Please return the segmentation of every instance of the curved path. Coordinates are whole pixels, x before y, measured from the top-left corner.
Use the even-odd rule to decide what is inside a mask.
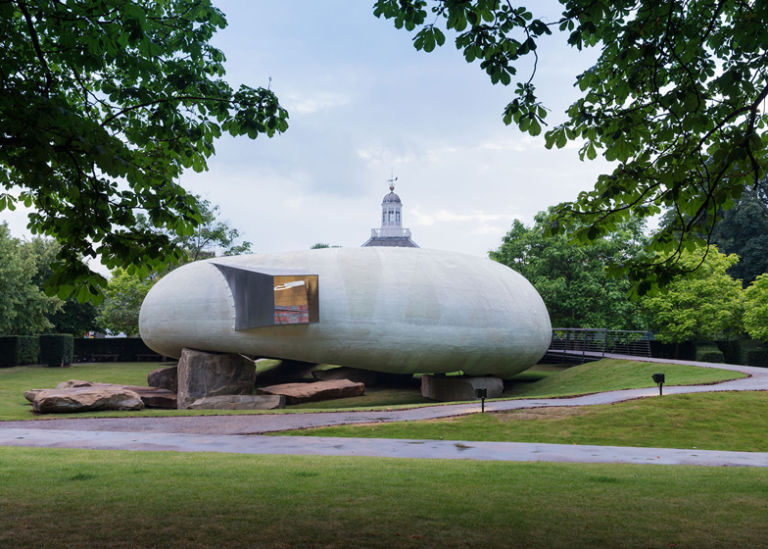
[[[140,418],[93,418],[0,422],[0,445],[108,449],[200,451],[266,454],[349,455],[450,459],[487,459],[521,461],[557,461],[768,466],[768,453],[563,445],[547,444],[450,441],[421,441],[316,437],[280,437],[252,436],[261,433],[332,425],[425,420],[480,412],[480,403],[465,404],[443,405],[392,411],[348,412]],[[606,392],[569,398],[523,399],[486,402],[486,410],[497,411],[542,407],[598,405],[658,395],[658,388],[646,388]],[[675,363],[734,370],[746,373],[751,377],[710,385],[676,386],[664,387],[666,395],[697,392],[768,390],[768,369],[746,366],[641,358],[637,360],[648,362]],[[608,356],[608,358],[630,358],[625,356]]]

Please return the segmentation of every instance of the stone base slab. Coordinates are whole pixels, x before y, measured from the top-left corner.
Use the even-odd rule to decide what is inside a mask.
[[[293,404],[337,398],[341,398],[359,396],[364,394],[365,384],[343,379],[341,380],[333,380],[308,383],[289,383],[264,387],[257,390],[258,394],[265,394],[284,395],[286,399],[287,404]]]
[[[188,409],[240,410],[267,410],[284,408],[286,401],[285,397],[281,395],[222,395],[220,396],[206,397],[196,400],[187,406]]]

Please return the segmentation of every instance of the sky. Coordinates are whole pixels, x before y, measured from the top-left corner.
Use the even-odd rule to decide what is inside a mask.
[[[608,170],[604,161],[580,162],[575,144],[561,150],[545,150],[543,134],[535,139],[502,122],[503,107],[513,98],[513,86],[493,85],[478,64],[467,64],[448,34],[446,45],[429,54],[415,50],[410,33],[372,15],[372,0],[213,0],[227,17],[228,27],[214,36],[213,43],[226,54],[227,79],[231,85],[270,86],[290,113],[288,132],[273,138],[221,137],[206,172],[197,174],[189,170],[179,181],[185,188],[220,206],[220,219],[240,231],[256,253],[306,249],[319,242],[348,247],[360,246],[380,223],[381,200],[387,192],[391,174],[398,178],[395,189],[403,201],[403,226],[411,228],[413,240],[423,248],[442,249],[482,256],[497,247],[515,219],[531,224],[536,213],[592,187],[597,175]],[[541,41],[535,83],[541,99],[550,110],[549,123],[562,122],[566,107],[576,99],[575,76],[593,63],[595,52],[578,52],[566,46],[563,33]],[[559,10],[554,0],[537,0],[534,4],[545,21],[556,20]],[[10,223],[12,234],[24,237],[24,214],[3,212],[0,217]],[[519,73],[526,78],[531,65],[523,64]]]

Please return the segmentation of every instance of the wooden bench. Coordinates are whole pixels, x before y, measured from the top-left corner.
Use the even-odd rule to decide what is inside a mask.
[[[96,362],[107,362],[105,361],[117,362],[119,355],[117,354],[92,354],[92,360]]]
[[[152,353],[153,354],[136,354],[135,356],[137,362],[148,362],[163,361],[163,357],[160,355]]]

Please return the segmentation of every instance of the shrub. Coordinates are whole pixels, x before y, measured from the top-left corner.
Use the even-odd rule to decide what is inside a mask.
[[[754,366],[768,367],[768,350],[764,349],[755,349],[747,351],[747,364]]]
[[[657,358],[664,358],[684,360],[696,360],[696,348],[695,343],[691,341],[687,341],[679,343],[663,343],[657,340],[650,340],[651,352],[651,356]]]
[[[148,348],[141,338],[124,338],[76,338],[74,341],[74,353],[81,361],[94,361],[94,355],[117,355],[117,361],[122,362],[127,362],[136,361],[138,355],[147,355],[156,354],[154,351]]]
[[[17,349],[18,355],[18,364],[22,365],[27,364],[34,364],[38,363],[40,348],[39,336],[18,336],[18,345]]]
[[[714,348],[705,347],[697,351],[697,360],[703,362],[721,363],[725,361],[723,352]]]
[[[51,367],[68,365],[72,362],[73,356],[73,336],[70,334],[47,334],[39,336],[40,344],[40,362]]]
[[[0,336],[0,367],[10,367],[18,365],[18,341],[16,336]]]
[[[717,342],[717,348],[722,352],[726,363],[735,364],[740,364],[741,362],[742,352],[740,340],[726,340]]]
[[[39,341],[38,336],[0,336],[0,367],[10,367],[25,364],[32,364],[37,363],[39,351]]]

